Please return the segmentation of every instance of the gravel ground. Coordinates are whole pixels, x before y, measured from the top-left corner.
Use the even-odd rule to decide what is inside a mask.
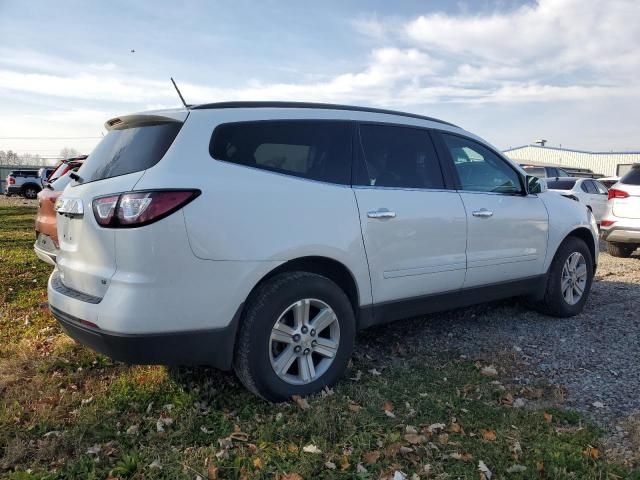
[[[497,302],[374,328],[362,333],[356,349],[356,358],[364,356],[382,364],[415,353],[448,353],[491,362],[499,367],[502,382],[516,390],[526,387],[542,387],[551,394],[551,403],[582,412],[607,431],[609,447],[620,450],[618,455],[627,459],[632,456],[640,460],[640,325],[640,250],[628,259],[614,258],[607,254],[603,242],[596,278],[587,304],[582,314],[568,319],[550,318],[529,310],[517,300]]]

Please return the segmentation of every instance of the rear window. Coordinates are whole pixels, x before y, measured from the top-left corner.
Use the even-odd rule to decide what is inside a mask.
[[[526,166],[522,168],[530,175],[540,177],[546,177],[546,173],[544,168],[542,167],[536,167]]]
[[[110,131],[96,147],[83,164],[78,173],[84,183],[118,176],[145,170],[158,163],[171,145],[180,130],[182,124],[177,122],[171,122]]]
[[[351,166],[351,126],[348,122],[334,121],[307,121],[276,120],[272,121],[239,122],[219,125],[214,131],[210,145],[210,154],[215,159],[252,167],[320,181],[342,184],[350,184]]]
[[[572,190],[577,180],[547,180],[547,184],[549,189],[562,190]]]
[[[625,174],[619,181],[624,184],[636,185],[640,185],[640,164],[637,164],[632,167],[632,169]]]

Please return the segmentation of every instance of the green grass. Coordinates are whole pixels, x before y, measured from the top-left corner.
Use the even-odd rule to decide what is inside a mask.
[[[425,478],[479,478],[478,461],[482,460],[498,478],[568,478],[575,479],[640,478],[638,474],[605,462],[601,455],[588,455],[598,447],[598,430],[586,424],[577,413],[550,409],[551,421],[545,420],[544,411],[517,409],[501,405],[499,386],[479,374],[478,367],[468,360],[423,354],[382,370],[381,376],[365,373],[374,366],[358,360],[331,394],[309,398],[309,410],[292,403],[273,405],[251,396],[230,374],[204,368],[189,369],[131,366],[115,363],[80,346],[64,336],[46,309],[46,280],[50,268],[33,255],[33,208],[0,208],[0,477],[9,479],[142,478],[182,479],[207,478],[209,466],[217,468],[218,479],[283,478],[295,472],[303,478],[386,478],[398,470]],[[445,423],[444,431],[427,432],[429,424]],[[515,464],[527,468],[523,473],[506,473]],[[385,402],[392,404],[394,419],[383,412]],[[482,430],[495,431],[495,440],[483,439]],[[315,445],[323,453],[306,453],[304,446]],[[365,372],[359,381],[352,380],[358,370]]]

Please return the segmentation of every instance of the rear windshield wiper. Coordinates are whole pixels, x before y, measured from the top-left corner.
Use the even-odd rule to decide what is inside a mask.
[[[76,173],[75,172],[71,172],[70,174],[69,172],[69,177],[73,180],[74,180],[78,183],[82,183],[83,181],[81,177]]]

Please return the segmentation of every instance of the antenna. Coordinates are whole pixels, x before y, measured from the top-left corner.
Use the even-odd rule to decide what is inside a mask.
[[[183,104],[185,108],[189,109],[189,106],[185,101],[176,83],[172,77],[170,77],[172,83],[179,96],[179,97]]]

